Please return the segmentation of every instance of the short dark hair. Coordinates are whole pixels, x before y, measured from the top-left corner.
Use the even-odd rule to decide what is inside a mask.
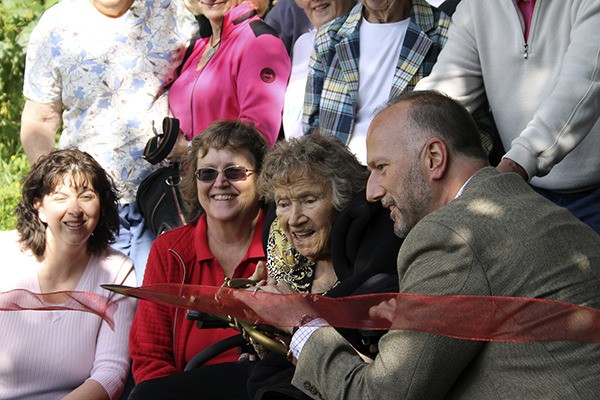
[[[339,212],[353,199],[355,194],[365,187],[368,176],[368,171],[357,159],[344,143],[333,137],[323,136],[315,132],[296,139],[278,142],[274,149],[267,154],[262,172],[259,178],[258,185],[259,194],[264,198],[270,201],[274,201],[274,190],[276,186],[286,186],[294,183],[294,180],[301,176],[309,177],[314,180],[316,184],[322,183],[330,186],[332,190],[332,199],[334,208]]]
[[[265,138],[255,127],[253,123],[248,123],[237,120],[231,121],[227,120],[215,121],[198,135],[192,139],[190,152],[184,167],[181,188],[182,196],[187,205],[186,212],[188,221],[196,222],[203,211],[198,199],[197,181],[194,175],[198,156],[204,157],[210,149],[225,150],[233,152],[247,149],[253,157],[255,174],[259,174],[262,167],[263,159],[269,148]]]
[[[405,92],[394,98],[384,105],[380,112],[396,104],[408,102],[411,106],[408,113],[412,127],[419,131],[426,132],[433,136],[443,139],[453,151],[475,159],[488,160],[487,154],[484,149],[476,122],[464,106],[450,97],[437,91],[419,91]]]
[[[65,178],[70,176],[74,185],[90,185],[100,198],[100,215],[98,223],[88,242],[88,250],[90,254],[96,254],[102,252],[114,241],[119,229],[118,195],[113,180],[93,157],[87,153],[76,149],[65,149],[54,151],[39,158],[22,182],[22,195],[20,203],[16,206],[17,222],[17,229],[22,247],[31,250],[36,257],[42,257],[46,248],[46,225],[40,220],[38,212],[34,205],[45,196],[51,194]]]

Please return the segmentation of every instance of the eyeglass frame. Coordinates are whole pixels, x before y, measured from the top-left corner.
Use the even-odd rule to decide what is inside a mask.
[[[218,177],[221,172],[224,174],[225,178],[229,181],[245,181],[251,174],[256,172],[255,170],[249,169],[247,167],[239,165],[233,165],[223,168],[222,170],[217,168],[211,167],[205,167],[199,168],[194,171],[194,175],[197,181],[205,183],[210,183],[215,181]],[[244,177],[236,178],[232,178],[228,177],[226,171],[231,169],[239,169],[244,170]],[[216,171],[216,174],[213,179],[207,180],[202,180],[200,177],[200,170],[209,170]]]

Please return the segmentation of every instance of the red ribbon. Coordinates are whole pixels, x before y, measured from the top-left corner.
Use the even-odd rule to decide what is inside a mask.
[[[114,314],[118,307],[118,303],[109,301],[111,296],[105,296],[92,292],[70,291],[64,291],[40,294],[23,289],[17,289],[6,292],[0,292],[0,311],[21,311],[25,310],[42,311],[80,311],[92,313],[106,321],[111,330],[114,330]]]
[[[600,310],[563,302],[531,298],[492,296],[436,296],[419,294],[387,293],[333,298],[310,294],[280,295],[252,289],[246,290],[195,285],[157,284],[135,288],[119,287],[119,293],[166,305],[182,307],[213,314],[228,315],[248,322],[254,325],[265,324],[277,327],[288,327],[299,326],[301,321],[307,316],[324,318],[330,326],[366,330],[410,330],[426,332],[466,340],[505,342],[569,341],[600,343]]]

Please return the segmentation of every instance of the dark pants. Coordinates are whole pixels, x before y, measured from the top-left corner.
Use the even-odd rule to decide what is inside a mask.
[[[248,377],[256,362],[242,361],[234,363],[226,363],[206,366],[164,377],[145,381],[135,386],[129,397],[129,400],[178,400],[191,399],[214,400],[244,400],[248,399],[246,384]]]
[[[534,190],[549,200],[560,206],[568,209],[576,217],[591,227],[596,233],[600,234],[600,188],[597,188],[582,192],[564,194],[533,187]]]

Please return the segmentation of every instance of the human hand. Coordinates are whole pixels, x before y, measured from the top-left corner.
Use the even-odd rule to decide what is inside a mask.
[[[387,319],[392,323],[396,316],[396,299],[392,298],[377,305],[369,309],[369,316],[374,319]]]
[[[514,161],[508,158],[504,157],[498,165],[497,170],[501,172],[512,172],[516,173],[522,177],[525,181],[529,181],[529,177],[527,173],[523,168],[523,167]]]
[[[245,304],[247,312],[247,318],[241,317],[255,326],[256,323],[269,325],[274,327],[276,331],[291,334],[293,327],[297,325],[303,315],[318,315],[312,307],[309,300],[306,299],[301,295],[293,291],[289,285],[283,282],[278,282],[271,279],[267,280],[261,280],[257,284],[242,291],[235,291],[231,293],[232,297],[237,299]]]
[[[188,141],[181,131],[177,138],[177,140],[173,148],[167,157],[166,157],[168,161],[175,163],[181,162],[186,160],[189,150]]]
[[[253,7],[256,11],[257,15],[262,18],[264,17],[269,7],[269,0],[251,0],[250,2]]]
[[[255,354],[255,358],[261,359],[265,357],[269,352],[270,350],[266,347],[263,345],[259,343],[251,337],[249,337],[248,340],[249,342],[252,346],[254,350]]]
[[[289,284],[283,281],[278,281],[271,277],[267,277],[267,279],[263,279],[257,282],[256,287],[255,285],[255,290],[259,290],[271,293],[284,294],[293,294],[298,292],[293,290]]]
[[[245,352],[240,354],[237,361],[239,362],[245,360],[252,361],[256,361],[260,358],[255,354]]]
[[[251,280],[257,282],[264,280],[264,279],[266,275],[266,265],[264,261],[259,261],[256,266],[254,273],[248,278]]]

